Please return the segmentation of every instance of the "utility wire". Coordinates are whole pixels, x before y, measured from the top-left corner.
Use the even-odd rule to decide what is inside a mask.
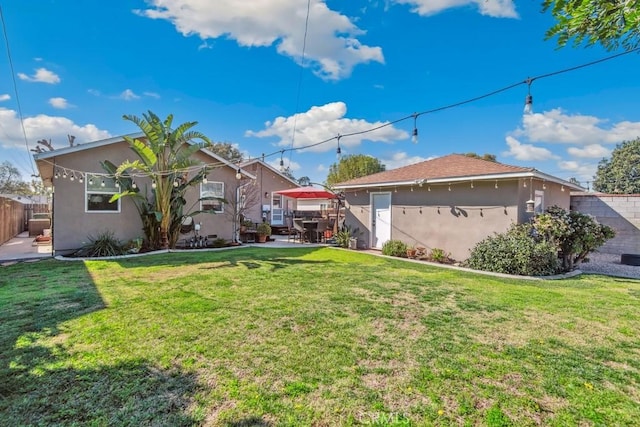
[[[17,85],[13,63],[7,31],[2,7],[0,4],[0,19],[2,23],[3,32],[6,44],[7,53],[12,79],[14,91],[22,132],[24,139],[25,146],[30,165],[33,175],[37,175],[32,161],[27,137],[25,127]]]

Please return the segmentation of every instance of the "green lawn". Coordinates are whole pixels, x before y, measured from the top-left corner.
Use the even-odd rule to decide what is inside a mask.
[[[245,248],[215,252],[175,253],[112,261],[24,263],[0,268],[0,425],[227,425],[231,426],[436,425],[504,426],[549,425],[632,425],[640,421],[640,280],[585,276],[560,281],[536,282],[501,279],[329,248]]]

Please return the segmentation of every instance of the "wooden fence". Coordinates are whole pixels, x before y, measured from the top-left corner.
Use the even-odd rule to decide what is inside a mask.
[[[25,204],[8,198],[0,197],[0,245],[21,233],[27,229],[28,219],[32,218],[34,213],[39,213],[48,212],[48,206],[45,204]]]

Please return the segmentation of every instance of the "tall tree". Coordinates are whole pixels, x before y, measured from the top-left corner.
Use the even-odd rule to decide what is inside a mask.
[[[342,157],[338,163],[335,163],[330,166],[329,173],[326,180],[327,186],[333,186],[334,184],[361,177],[384,171],[386,170],[385,165],[381,163],[379,159],[366,155],[361,154],[357,155],[350,155]]]
[[[153,181],[152,189],[154,197],[153,214],[159,221],[160,235],[160,247],[166,249],[170,247],[169,233],[172,222],[173,213],[177,207],[177,201],[183,196],[175,191],[180,189],[183,195],[186,189],[201,182],[204,176],[202,172],[189,180],[184,170],[197,163],[191,156],[202,148],[210,146],[210,140],[202,133],[190,130],[197,122],[185,122],[173,128],[173,115],[169,115],[164,121],[150,111],[141,118],[133,115],[126,115],[122,117],[136,124],[144,134],[144,138],[137,138],[123,137],[140,159],[133,161],[126,161],[119,165],[116,171],[116,177],[128,176],[130,172],[142,173]],[[113,200],[123,196],[138,196],[138,192],[128,188],[114,196]]]
[[[7,194],[25,195],[34,194],[28,183],[23,181],[20,171],[11,163],[8,161],[3,161],[0,165],[0,193]]]
[[[489,161],[493,162],[497,162],[497,158],[495,154],[491,154],[487,153],[481,156],[478,154],[474,152],[469,152],[464,154],[465,156],[480,159]]]
[[[557,37],[558,46],[562,47],[572,40],[574,46],[584,43],[588,46],[600,43],[606,50],[614,50],[621,46],[627,50],[632,50],[640,45],[640,9],[637,0],[543,0],[543,10],[550,12],[557,22],[546,33],[546,39]]]
[[[240,151],[234,144],[227,142],[216,142],[218,143],[213,143],[209,146],[209,150],[215,153],[229,161],[235,163],[241,163],[244,159],[243,155]]]
[[[636,138],[635,140],[622,142],[616,146],[609,159],[602,159],[599,163],[594,182],[594,190],[607,193],[620,194],[636,194],[640,193],[640,138]]]

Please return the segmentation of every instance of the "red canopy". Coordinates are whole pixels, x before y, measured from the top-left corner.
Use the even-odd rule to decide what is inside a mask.
[[[300,187],[284,190],[274,192],[291,198],[300,199],[334,199],[338,197],[335,194],[329,191],[312,187]]]

